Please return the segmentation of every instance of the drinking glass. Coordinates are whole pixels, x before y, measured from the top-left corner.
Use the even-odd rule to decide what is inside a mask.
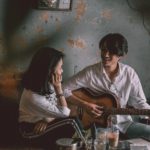
[[[106,150],[107,140],[107,129],[103,128],[98,128],[96,133],[96,137],[94,145],[95,145],[95,150]]]
[[[86,150],[106,150],[106,143],[100,139],[94,139],[94,141],[91,137],[91,139],[88,139],[87,144]]]
[[[110,150],[112,150],[118,146],[119,138],[119,130],[116,128],[112,128],[108,130],[107,135],[109,147]]]

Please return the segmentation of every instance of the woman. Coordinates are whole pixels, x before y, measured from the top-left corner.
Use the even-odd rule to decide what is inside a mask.
[[[70,110],[67,106],[66,100],[63,94],[61,83],[62,79],[62,75],[63,69],[62,71],[63,60],[64,54],[61,52],[49,47],[43,47],[45,48],[40,48],[38,52],[34,56],[30,64],[28,69],[25,74],[22,81],[23,87],[23,91],[20,102],[19,109],[19,119],[20,129],[22,136],[28,140],[30,139],[30,144],[40,146],[46,149],[55,149],[55,143],[57,139],[66,137],[70,137],[74,134],[75,130],[82,136],[76,119],[67,117],[70,115]]]

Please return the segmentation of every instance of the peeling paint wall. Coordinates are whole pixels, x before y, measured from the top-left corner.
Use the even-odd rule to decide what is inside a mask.
[[[98,45],[100,39],[107,33],[114,32],[122,33],[128,40],[129,46],[129,53],[123,61],[135,68],[141,80],[146,96],[150,98],[150,67],[149,63],[150,59],[150,12],[149,10],[150,4],[149,0],[140,1],[142,0],[73,0],[72,11],[60,11],[38,10],[32,8],[31,1],[26,0],[0,0],[0,94],[6,96],[13,97],[17,97],[17,92],[12,90],[12,88],[17,90],[18,82],[21,78],[20,73],[24,72],[30,62],[31,58],[39,46],[47,45],[63,51],[66,55],[64,62],[64,73],[63,78],[65,80],[86,66],[98,62],[100,59],[100,55]]]

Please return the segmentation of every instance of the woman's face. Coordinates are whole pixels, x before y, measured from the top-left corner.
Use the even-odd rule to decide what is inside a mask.
[[[60,60],[57,64],[55,70],[55,72],[54,73],[58,75],[62,75],[63,71],[62,67],[63,63],[63,60],[61,58]]]

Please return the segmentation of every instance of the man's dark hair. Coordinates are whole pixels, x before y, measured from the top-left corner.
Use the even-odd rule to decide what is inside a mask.
[[[23,77],[22,84],[24,88],[29,89],[33,91],[43,95],[51,93],[51,90],[48,82],[50,81],[52,73],[54,73],[55,68],[58,62],[62,59],[63,59],[64,55],[63,53],[53,48],[47,47],[43,47],[38,50],[33,57],[29,66],[29,67],[25,73]]]
[[[128,44],[126,38],[122,35],[118,33],[112,33],[108,34],[101,39],[99,43],[99,48],[102,50],[107,50],[112,54],[114,54],[118,56],[125,56],[123,55],[127,54],[128,50]]]

